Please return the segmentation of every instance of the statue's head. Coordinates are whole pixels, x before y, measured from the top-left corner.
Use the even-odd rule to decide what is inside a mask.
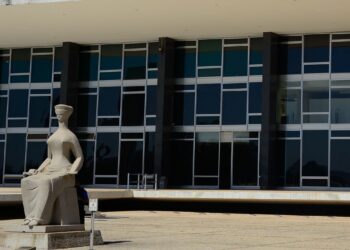
[[[68,121],[68,120],[70,116],[73,112],[73,107],[68,105],[63,104],[59,104],[55,106],[55,112],[59,123],[60,122],[64,122]]]

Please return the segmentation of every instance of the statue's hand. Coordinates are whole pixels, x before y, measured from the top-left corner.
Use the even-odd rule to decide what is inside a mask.
[[[75,171],[68,171],[68,174],[75,175],[79,173]]]

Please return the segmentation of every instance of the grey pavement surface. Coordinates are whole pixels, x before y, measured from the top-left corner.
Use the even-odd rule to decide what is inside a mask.
[[[209,213],[154,211],[130,211],[126,212],[110,212],[102,213],[96,221],[96,229],[101,230],[106,245],[94,247],[96,249],[202,249],[319,249],[350,249],[350,217],[305,216],[273,215],[216,213]],[[4,231],[7,225],[11,225],[22,222],[19,220],[2,220],[0,224],[0,230]],[[90,228],[90,219],[86,217],[86,228]],[[75,248],[75,250],[88,249],[87,247]]]

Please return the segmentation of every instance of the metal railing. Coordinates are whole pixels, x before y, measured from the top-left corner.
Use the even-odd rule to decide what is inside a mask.
[[[157,190],[158,178],[157,174],[150,174],[132,173],[128,173],[127,176],[127,189],[130,189],[132,185],[136,186],[137,189],[140,189],[142,186],[145,190],[147,189],[147,185],[152,185],[153,183],[153,187],[156,191]]]

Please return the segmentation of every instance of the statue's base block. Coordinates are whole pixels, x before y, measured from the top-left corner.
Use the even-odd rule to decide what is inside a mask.
[[[12,249],[23,248],[28,247],[34,247],[38,250],[81,247],[85,246],[89,246],[90,242],[90,231],[85,231],[73,230],[72,231],[73,227],[69,228],[72,230],[67,229],[68,226],[56,226],[51,225],[49,226],[37,226],[30,229],[28,226],[17,226],[15,231],[15,227],[7,230],[11,232],[0,233],[0,249],[2,247]],[[94,233],[94,245],[99,245],[103,244],[103,241],[100,230],[96,230]],[[85,227],[82,225],[70,225],[70,226],[79,226]],[[62,227],[66,227],[64,233]],[[30,231],[24,231],[22,230],[32,230]],[[56,230],[54,233],[54,227],[54,226]]]

